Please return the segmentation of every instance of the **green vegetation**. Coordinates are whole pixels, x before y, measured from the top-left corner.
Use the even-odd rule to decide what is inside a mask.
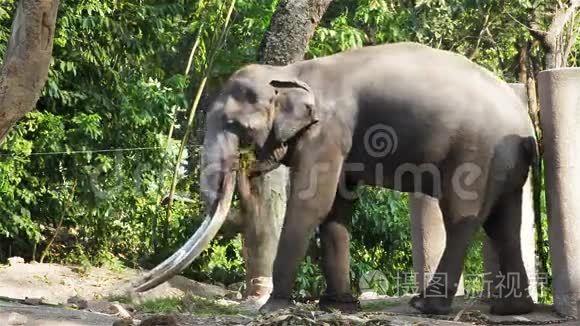
[[[130,266],[152,266],[172,253],[199,226],[202,208],[198,195],[198,146],[189,147],[188,164],[176,188],[194,200],[194,204],[174,203],[171,219],[167,220],[161,200],[168,189],[183,128],[177,128],[174,139],[166,139],[169,129],[175,119],[182,127],[184,112],[190,107],[194,92],[203,76],[215,33],[223,25],[225,1],[166,0],[124,1],[61,0],[53,59],[48,82],[35,111],[18,123],[0,149],[0,261],[14,255],[37,260],[44,256],[45,261],[85,265]],[[415,41],[463,54],[510,82],[518,81],[519,51],[530,43],[528,67],[536,70],[543,65],[543,55],[525,26],[534,15],[545,29],[550,20],[548,14],[557,2],[549,0],[515,0],[511,1],[447,0],[396,1],[392,0],[335,0],[316,32],[307,53],[309,59],[360,46],[401,41]],[[370,270],[381,270],[392,285],[399,274],[412,271],[410,232],[406,197],[386,190],[363,188],[352,224],[352,271],[354,281]],[[244,64],[255,62],[259,45],[278,1],[238,0],[227,38],[214,63],[208,93],[215,92],[223,80]],[[185,273],[201,281],[231,283],[243,280],[244,269],[239,238],[220,237]],[[320,271],[310,258],[302,266],[298,280],[297,296],[305,298],[316,296],[324,286]],[[211,309],[195,300],[169,299],[143,304],[144,309],[153,312],[181,309],[185,311]],[[0,9],[0,59],[6,49],[16,0],[4,0]],[[479,242],[475,242],[468,258],[466,273],[475,274],[482,271]],[[191,47],[203,23],[200,45],[190,74],[183,75]],[[573,65],[580,60],[580,46],[578,42],[570,60]],[[542,252],[548,251],[546,235],[541,234]],[[203,126],[198,124],[194,133],[198,139]],[[392,295],[397,289],[389,287],[385,292]]]
[[[180,297],[162,298],[149,300],[142,303],[137,307],[138,310],[147,313],[160,313],[189,312],[198,315],[208,315],[212,316],[219,315],[235,315],[240,313],[240,310],[234,305],[221,304],[207,299],[191,296],[186,296],[184,297]]]

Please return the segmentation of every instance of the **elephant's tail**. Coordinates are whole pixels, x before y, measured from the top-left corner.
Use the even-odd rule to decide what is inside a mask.
[[[537,140],[535,136],[530,136],[526,138],[525,138],[523,142],[523,147],[525,152],[528,157],[530,164],[533,166],[537,164],[539,160],[539,145]]]
[[[542,164],[538,140],[533,136],[529,136],[524,142],[524,151],[526,152],[530,166],[531,172],[531,183],[533,194],[534,213],[535,217],[536,223],[541,223],[541,198],[542,176]]]

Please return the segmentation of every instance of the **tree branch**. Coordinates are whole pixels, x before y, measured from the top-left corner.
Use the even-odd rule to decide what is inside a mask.
[[[547,32],[548,41],[552,44],[556,44],[556,39],[562,34],[565,26],[574,16],[576,10],[580,4],[580,2],[572,0],[570,6],[566,9],[561,9],[557,10],[553,20]]]
[[[567,55],[566,54],[571,42],[564,44],[562,38],[566,24],[572,21],[573,23],[577,10],[580,6],[580,0],[570,0],[567,8],[561,7],[555,11],[554,17],[547,31],[540,31],[535,27],[539,25],[534,22],[532,26],[535,29],[531,33],[533,37],[539,40],[546,52],[546,68],[549,69],[566,66]]]
[[[471,61],[472,60],[476,57],[479,52],[479,50],[483,37],[488,29],[488,28],[490,24],[490,16],[491,6],[490,6],[484,18],[484,22],[483,23],[482,28],[479,33],[475,47],[472,52],[468,57]]]
[[[565,48],[564,53],[563,58],[568,58],[576,42],[575,27],[575,19],[576,15],[575,13],[571,19],[569,26],[568,37],[566,49]]]

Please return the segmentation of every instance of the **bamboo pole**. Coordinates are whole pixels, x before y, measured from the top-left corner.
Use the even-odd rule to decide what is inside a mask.
[[[202,23],[200,26],[197,36],[191,51],[190,54],[186,68],[184,72],[184,76],[187,76],[190,72],[194,57],[197,49],[200,43],[202,33],[206,23]],[[176,117],[175,116],[175,111],[174,109],[172,113],[173,117],[173,120],[168,133],[167,138],[166,146],[166,150],[168,150],[170,145],[170,141],[173,135]]]
[[[179,172],[180,163],[182,159],[184,149],[186,145],[193,126],[194,118],[202,95],[206,85],[219,49],[223,43],[227,34],[229,24],[235,5],[236,0],[231,0],[230,4],[221,33],[218,39],[218,42],[213,51],[205,71],[204,76],[200,83],[193,103],[189,115],[187,125],[178,153],[174,171],[171,182],[171,186],[168,198],[167,210],[166,211],[166,221],[168,224],[170,220],[174,194],[177,186],[177,176]]]
[[[184,72],[184,76],[187,76],[190,72],[194,57],[201,40],[202,33],[205,26],[205,21],[200,25],[197,36],[190,52],[190,54],[186,68]],[[176,117],[176,111],[174,106],[172,113],[173,118],[167,136],[165,147],[165,152],[167,153],[171,144],[171,140],[173,136],[174,129]],[[157,217],[154,213],[151,223],[152,235],[151,244],[154,251],[157,247]],[[163,171],[159,181],[159,191],[157,201],[158,204],[161,200],[163,195],[163,184],[165,179]]]

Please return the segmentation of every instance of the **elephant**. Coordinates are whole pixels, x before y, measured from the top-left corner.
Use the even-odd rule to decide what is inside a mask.
[[[461,274],[468,244],[479,227],[483,227],[498,253],[501,272],[505,275],[517,275],[519,281],[505,283],[507,293],[494,298],[490,311],[496,315],[530,313],[535,306],[528,292],[529,282],[522,259],[520,240],[522,189],[537,155],[537,146],[531,121],[521,102],[507,84],[488,71],[460,55],[414,43],[405,42],[364,47],[283,66],[251,64],[235,72],[226,83],[208,112],[201,175],[202,194],[208,213],[202,226],[179,251],[145,276],[137,290],[142,291],[157,285],[189,264],[204,249],[220,227],[229,209],[236,182],[270,170],[281,164],[290,167],[290,186],[286,213],[273,269],[273,290],[262,311],[272,311],[290,306],[298,266],[305,255],[309,239],[318,227],[322,252],[321,267],[328,287],[318,303],[323,309],[358,310],[360,306],[351,289],[349,269],[349,239],[348,224],[356,197],[356,188],[362,185],[383,187],[397,191],[430,196],[439,200],[447,236],[445,249],[433,280],[410,301],[411,306],[426,314],[448,314]],[[254,155],[253,165],[240,160],[241,152]]]

